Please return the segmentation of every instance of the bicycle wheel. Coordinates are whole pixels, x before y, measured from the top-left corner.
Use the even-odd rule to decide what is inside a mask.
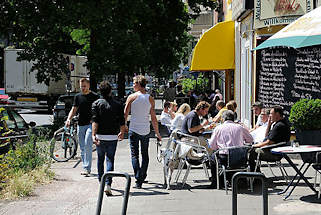
[[[51,140],[50,145],[50,151],[51,157],[55,160],[59,162],[65,162],[69,160],[75,156],[76,155],[77,147],[77,143],[74,137],[73,137],[69,134],[62,132],[61,133],[57,133]]]

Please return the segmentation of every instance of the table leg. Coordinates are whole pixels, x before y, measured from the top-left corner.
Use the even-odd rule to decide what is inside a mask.
[[[298,173],[296,173],[296,174],[290,182],[286,188],[279,192],[278,193],[279,195],[282,194],[286,193],[287,191],[293,183],[296,178],[298,175]],[[303,163],[300,168],[299,171],[301,171],[305,164],[306,163]]]
[[[287,155],[288,154],[284,154],[284,157],[288,162],[294,169],[300,177],[299,177],[298,181],[302,178],[305,182],[310,188],[310,189],[316,193],[316,191],[312,185],[306,178],[302,172],[301,174],[301,172],[291,160]],[[306,171],[311,164],[309,164],[307,168],[304,172],[306,172]],[[288,195],[286,198],[287,198],[290,196]],[[291,194],[293,190],[294,189],[292,189]]]
[[[293,186],[291,190],[284,198],[285,201],[292,193],[295,188],[299,183],[301,179],[301,177],[299,177],[297,181]],[[302,174],[304,175],[308,169],[311,165],[311,163],[309,163],[307,167],[305,169]]]

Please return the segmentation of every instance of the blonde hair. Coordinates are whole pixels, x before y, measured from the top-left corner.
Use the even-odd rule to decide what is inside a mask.
[[[134,77],[133,80],[135,82],[139,83],[140,86],[144,88],[145,88],[145,87],[147,83],[147,82],[146,78],[142,75],[138,75]]]
[[[177,114],[180,113],[184,114],[182,115],[187,115],[191,110],[190,105],[186,103],[183,103],[179,108],[177,112]]]

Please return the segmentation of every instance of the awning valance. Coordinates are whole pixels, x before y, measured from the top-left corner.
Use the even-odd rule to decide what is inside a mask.
[[[217,24],[204,33],[201,38],[196,45],[194,49],[193,54],[190,70],[193,71],[223,70],[230,69],[235,69],[235,26],[234,21],[227,21],[225,22],[221,22]]]

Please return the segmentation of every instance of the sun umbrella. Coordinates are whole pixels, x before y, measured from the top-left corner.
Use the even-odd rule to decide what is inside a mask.
[[[299,18],[295,21],[288,25],[254,49],[256,50],[261,49],[269,47],[282,46],[298,48],[309,46],[317,45],[321,44],[321,6],[320,6]]]

